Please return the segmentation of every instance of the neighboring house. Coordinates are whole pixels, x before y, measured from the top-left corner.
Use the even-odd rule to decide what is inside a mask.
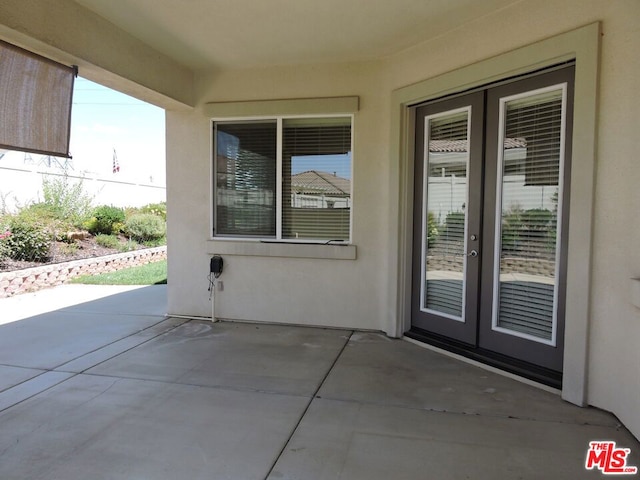
[[[344,178],[337,176],[335,172],[331,173],[313,170],[311,170],[292,175],[291,180],[291,193],[292,197],[291,202],[292,206],[302,208],[351,208],[351,183],[349,179]]]
[[[640,285],[640,222],[635,221],[640,203],[637,123],[640,101],[637,93],[640,4],[637,0],[512,0],[427,2],[370,0],[312,2],[296,0],[294,10],[284,9],[285,2],[249,4],[136,0],[5,0],[0,3],[0,38],[68,65],[78,65],[80,75],[166,108],[169,277],[169,313],[198,317],[212,315],[206,281],[211,254],[224,256],[224,290],[215,294],[217,318],[379,330],[393,337],[409,336],[558,387],[566,400],[581,405],[593,405],[614,412],[636,436],[640,436]],[[349,179],[332,178],[332,160],[348,163]],[[313,189],[313,180],[332,187],[325,197]],[[432,186],[439,182],[449,186],[449,197]],[[311,196],[316,204],[312,209],[299,202]],[[459,148],[428,148],[431,141]],[[440,212],[436,227],[428,212]],[[294,167],[304,156],[305,170]],[[299,212],[313,213],[300,221]]]

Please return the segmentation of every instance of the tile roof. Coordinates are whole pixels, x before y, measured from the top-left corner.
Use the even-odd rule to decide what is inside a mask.
[[[292,189],[297,193],[338,195],[341,196],[350,196],[351,184],[350,180],[331,173],[321,171],[311,170],[292,175]]]

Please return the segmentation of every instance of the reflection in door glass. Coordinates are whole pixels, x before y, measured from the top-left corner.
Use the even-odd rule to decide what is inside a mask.
[[[500,240],[496,267],[499,271],[499,282],[494,300],[494,327],[552,343],[555,341],[555,319],[557,240],[559,236],[561,187],[563,118],[563,87],[554,87],[505,100],[501,113],[504,127],[501,156],[501,176],[498,180],[498,191],[501,195],[498,213],[501,221],[497,226]]]
[[[469,151],[469,108],[428,118],[426,124],[426,138],[424,178],[423,235],[422,240],[423,262],[422,311],[432,311],[456,320],[463,320],[464,304],[466,207],[467,197],[467,178]]]

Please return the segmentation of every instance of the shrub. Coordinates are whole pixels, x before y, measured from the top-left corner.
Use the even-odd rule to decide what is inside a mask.
[[[445,234],[448,239],[464,241],[465,213],[458,211],[456,212],[451,212],[447,214],[445,222]]]
[[[40,224],[49,231],[54,240],[68,242],[67,233],[75,228],[74,224],[69,220],[63,218],[59,218],[58,213],[52,205],[41,202],[32,204],[24,208],[20,211],[19,216],[23,219]]]
[[[5,240],[10,250],[9,256],[15,260],[36,261],[45,261],[49,256],[51,246],[52,236],[51,232],[45,222],[30,215],[26,215],[20,214],[11,218],[9,224],[11,235]]]
[[[137,249],[139,244],[136,242],[132,240],[127,241],[118,245],[118,249],[122,252],[127,252],[132,251]]]
[[[535,208],[533,209],[525,210],[521,215],[524,230],[535,231],[544,231],[548,230],[550,224],[553,219],[553,215],[551,211],[546,209]]]
[[[439,233],[437,223],[434,212],[428,212],[427,219],[427,232],[428,246],[431,247],[434,245]]]
[[[138,242],[143,242],[151,240],[156,240],[164,237],[166,230],[166,224],[161,218],[155,215],[147,213],[138,213],[140,214],[135,214],[128,218],[125,224],[125,233]]]
[[[114,232],[114,225],[125,223],[125,214],[123,209],[112,206],[103,205],[95,208],[91,219],[85,225],[90,233],[94,234],[103,234],[110,235],[118,231]]]
[[[60,244],[57,248],[58,253],[62,254],[63,255],[73,255],[79,250],[79,246],[75,243],[62,243],[64,244]]]
[[[115,222],[112,226],[112,233],[115,235],[120,233],[124,233],[125,225],[125,223],[123,222]]]
[[[44,177],[42,187],[44,200],[42,203],[51,217],[55,219],[67,222],[76,227],[80,227],[85,220],[90,216],[92,197],[85,193],[82,180],[75,183],[70,182],[66,174],[64,177],[51,179]]]
[[[545,250],[555,251],[556,235],[556,220],[555,215],[551,210],[537,208],[525,210],[518,208],[513,208],[505,213],[502,220],[502,242],[504,250],[512,252],[524,252],[541,254]]]
[[[9,237],[11,236],[11,232],[8,223],[6,225],[3,219],[0,219],[0,263],[4,259],[10,257],[10,247],[8,241]]]
[[[91,217],[84,222],[83,221],[82,228],[85,230],[95,235],[98,233],[95,233],[97,228],[97,220],[95,217]]]
[[[107,248],[115,248],[113,249],[119,248],[120,242],[116,236],[112,235],[102,234],[97,234],[95,238],[96,243],[101,246]]]
[[[139,209],[140,213],[148,213],[153,214],[160,217],[166,222],[166,203],[162,202],[163,203],[155,203],[149,204],[144,206]]]
[[[143,242],[144,246],[151,248],[166,245],[166,237],[164,236],[162,237],[157,239],[151,240],[147,240]]]

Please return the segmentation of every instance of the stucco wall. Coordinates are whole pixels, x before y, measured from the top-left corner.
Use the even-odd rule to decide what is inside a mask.
[[[615,412],[636,435],[640,437],[640,310],[631,303],[629,278],[640,276],[640,255],[635,247],[640,237],[640,223],[636,222],[640,180],[637,157],[640,147],[637,118],[640,111],[640,62],[635,60],[640,49],[640,2],[636,0],[553,0],[521,1],[391,57],[372,63],[310,66],[196,74],[194,89],[191,72],[69,0],[6,0],[0,4],[0,37],[60,61],[78,64],[86,77],[171,109],[167,114],[167,134],[169,234],[169,308],[172,313],[202,316],[211,315],[207,289],[208,258],[219,247],[208,239],[211,212],[209,119],[201,112],[205,102],[359,95],[362,106],[355,116],[353,242],[358,250],[356,260],[338,260],[237,255],[225,255],[224,290],[216,295],[216,315],[227,318],[378,329],[396,334],[393,323],[398,299],[389,293],[399,279],[390,273],[389,249],[394,249],[389,232],[393,198],[389,196],[390,151],[391,91],[455,70],[596,21],[602,22],[602,39],[593,236],[591,267],[591,298],[580,299],[589,305],[588,403]],[[185,105],[197,105],[195,110],[179,109]],[[572,213],[585,206],[571,205]],[[574,168],[579,168],[580,158],[574,158]]]
[[[216,293],[216,316],[223,318],[382,330],[385,318],[384,301],[386,284],[385,231],[388,192],[385,171],[387,160],[387,124],[388,98],[376,65],[364,64],[345,68],[345,65],[206,74],[198,78],[200,108],[205,102],[220,101],[345,96],[357,94],[360,98],[360,109],[355,115],[353,182],[353,242],[357,247],[357,260],[351,260],[225,255],[225,271],[220,279],[225,289]],[[206,279],[209,254],[219,253],[216,243],[209,241],[211,209],[210,172],[210,121],[199,109],[191,113],[167,112],[168,160],[167,184],[169,203],[169,275],[187,279],[169,291],[169,312],[203,316],[211,315]]]
[[[640,47],[640,4],[635,0],[568,0],[561,2],[546,0],[535,2],[522,2],[376,64],[327,65],[296,68],[274,68],[256,71],[201,73],[197,78],[196,96],[199,107],[192,113],[167,112],[169,227],[169,269],[171,278],[182,278],[169,289],[170,312],[202,316],[211,315],[206,284],[209,254],[216,253],[216,245],[208,240],[211,214],[209,120],[200,112],[204,102],[358,95],[362,105],[355,118],[353,242],[357,247],[357,260],[322,260],[234,255],[225,257],[224,290],[216,295],[216,315],[224,318],[390,330],[388,319],[395,307],[387,293],[387,284],[398,280],[388,276],[388,199],[390,91],[601,20],[603,29],[600,85],[596,188],[593,245],[591,298],[584,298],[591,310],[588,362],[588,403],[615,412],[636,435],[640,435],[640,347],[640,310],[631,304],[629,279],[640,275],[640,256],[634,247],[640,237],[640,224],[635,220],[640,199],[640,172],[636,159],[640,144],[637,128],[640,63],[633,61]]]
[[[631,278],[640,276],[640,254],[636,248],[640,235],[640,223],[635,221],[640,200],[640,169],[637,162],[637,154],[640,150],[640,137],[637,133],[637,118],[640,111],[640,63],[634,61],[640,48],[640,1],[626,0],[613,2],[576,0],[557,2],[549,0],[540,2],[521,2],[490,16],[479,19],[465,28],[413,48],[389,60],[391,89],[416,82],[597,21],[602,22],[601,56],[597,161],[595,192],[591,298],[584,298],[591,310],[588,360],[588,403],[613,412],[638,436],[640,432],[640,347],[640,310],[631,303]],[[573,158],[574,168],[579,168],[580,158]],[[582,205],[572,205],[571,209],[579,209]]]

